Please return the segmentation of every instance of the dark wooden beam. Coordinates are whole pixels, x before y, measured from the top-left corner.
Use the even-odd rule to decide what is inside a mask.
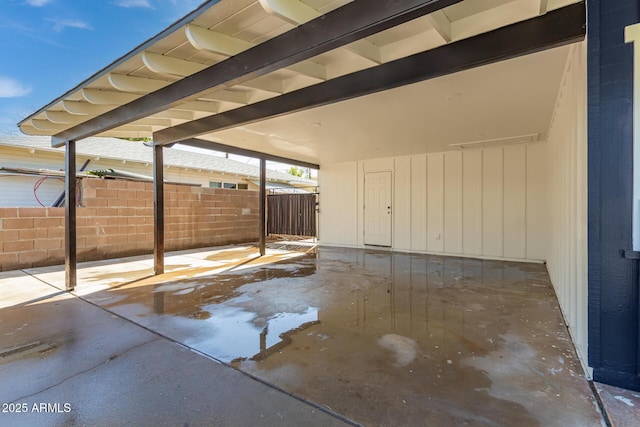
[[[164,273],[165,221],[164,220],[164,181],[163,146],[153,146],[154,190],[154,272],[156,275]]]
[[[467,39],[334,79],[253,104],[162,130],[154,133],[155,144],[167,144],[202,135],[333,103],[430,79],[580,41],[584,39],[586,28],[586,12],[584,3],[578,3],[553,11],[541,16]]]
[[[259,203],[259,215],[260,219],[259,230],[259,245],[260,255],[263,256],[266,254],[266,194],[266,161],[263,157],[260,161],[260,170],[259,193],[260,200]]]
[[[243,52],[136,100],[83,123],[79,124],[52,137],[53,147],[61,146],[65,140],[78,140],[93,136],[178,105],[183,102],[194,99],[206,91],[226,88],[293,64],[436,11],[463,0],[406,0],[400,1],[378,0],[356,0]]]
[[[193,138],[179,141],[179,144],[200,148],[233,154],[260,159],[288,164],[295,166],[319,170],[319,165],[312,163],[285,157],[277,156],[262,152],[236,147],[229,145]]]
[[[73,291],[77,283],[77,224],[76,199],[77,195],[76,188],[76,141],[66,141],[65,166],[66,170],[65,179],[65,191],[66,195],[65,200],[65,283],[67,291]]]

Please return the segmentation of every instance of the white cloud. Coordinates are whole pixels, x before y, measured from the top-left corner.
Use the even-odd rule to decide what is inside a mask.
[[[26,4],[36,7],[41,7],[51,2],[53,0],[26,0]]]
[[[4,76],[0,76],[0,98],[6,98],[21,97],[26,95],[31,92],[31,88],[13,79]]]
[[[90,30],[94,30],[89,24],[85,22],[80,20],[66,19],[47,19],[48,21],[53,23],[53,30],[56,32],[60,32],[67,28],[72,28]]]
[[[135,7],[144,8],[153,8],[149,0],[116,0],[115,3],[118,6],[126,8],[137,8]]]

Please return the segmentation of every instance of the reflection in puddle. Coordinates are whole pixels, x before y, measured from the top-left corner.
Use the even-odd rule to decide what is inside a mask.
[[[261,328],[253,324],[256,314],[251,312],[246,311],[241,308],[221,306],[214,310],[209,311],[210,317],[206,319],[209,335],[206,340],[207,352],[222,361],[229,362],[239,357],[249,358],[254,355],[260,352],[260,338]],[[202,338],[198,337],[197,338],[185,341],[187,345],[197,347]]]
[[[318,308],[310,307],[303,313],[280,313],[268,320],[267,325],[263,330],[261,334],[261,353],[267,351],[276,345],[282,342],[283,337],[290,332],[305,329],[303,326],[309,326],[318,323]]]
[[[318,322],[318,308],[309,307],[304,313],[279,313],[265,321],[259,319],[257,313],[250,312],[238,307],[223,306],[210,306],[206,320],[209,334],[206,340],[207,351],[218,359],[229,363],[233,361],[237,362],[245,359],[262,360],[272,353],[281,349],[289,343],[288,334],[305,328]],[[197,347],[202,338],[185,341],[187,345]]]

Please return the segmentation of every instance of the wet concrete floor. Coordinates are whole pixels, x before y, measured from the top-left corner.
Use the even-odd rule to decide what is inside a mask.
[[[309,425],[318,427],[347,425],[339,418],[190,349],[72,295],[62,292],[33,276],[18,272],[0,273],[0,426],[113,426],[122,425],[145,426],[292,426]],[[46,275],[53,275],[52,269],[48,268]]]
[[[217,270],[207,266],[176,270],[162,276],[148,277],[146,269],[129,266],[134,275],[106,273],[98,268],[84,273],[85,282],[103,284],[82,293],[82,297],[108,313],[146,328],[138,333],[163,337],[226,364],[216,367],[249,374],[242,377],[274,392],[280,390],[312,405],[313,413],[300,408],[288,419],[307,425],[326,416],[334,423],[340,422],[332,413],[358,424],[377,426],[419,425],[520,426],[600,426],[604,423],[572,346],[544,265],[443,257],[350,249],[320,248],[311,253],[293,255],[279,252],[260,262],[250,251],[205,256],[203,260],[227,262]],[[36,335],[27,339],[46,356],[75,346],[61,338],[42,339]],[[149,356],[149,363],[166,362],[167,355],[160,350]],[[54,271],[39,271],[34,277],[60,280]],[[37,347],[55,341],[55,349]],[[7,322],[6,310],[0,310],[0,320]],[[218,380],[210,378],[212,389]]]

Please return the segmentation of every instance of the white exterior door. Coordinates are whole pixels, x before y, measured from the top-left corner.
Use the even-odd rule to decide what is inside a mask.
[[[392,176],[390,172],[365,173],[365,204],[364,208],[365,224],[365,230],[364,243],[368,245],[391,246],[392,207],[391,202],[391,187]]]

